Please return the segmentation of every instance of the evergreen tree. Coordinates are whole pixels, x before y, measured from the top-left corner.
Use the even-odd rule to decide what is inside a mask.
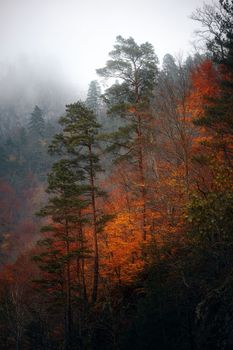
[[[117,160],[125,159],[133,165],[134,171],[137,175],[137,184],[135,190],[141,201],[142,231],[143,240],[146,239],[146,162],[146,148],[148,145],[148,131],[150,128],[151,116],[149,110],[150,102],[155,86],[158,71],[157,67],[158,59],[154,52],[152,45],[147,42],[143,44],[139,45],[135,42],[133,38],[124,39],[122,36],[117,36],[113,51],[109,53],[111,59],[107,61],[105,68],[96,70],[98,74],[106,78],[115,78],[120,80],[107,89],[104,95],[104,99],[109,109],[109,114],[123,118],[123,125],[119,127],[117,131],[111,134],[112,147],[109,149],[118,152]]]
[[[90,82],[88,90],[87,97],[85,102],[87,107],[92,110],[95,114],[97,117],[100,111],[101,97],[101,88],[97,80],[95,80]]]
[[[48,204],[38,213],[42,216],[48,216],[52,219],[52,223],[48,226],[42,227],[42,231],[46,233],[47,237],[38,242],[42,252],[33,259],[38,261],[41,269],[48,273],[49,277],[45,278],[40,282],[46,290],[52,291],[52,298],[51,302],[59,306],[60,302],[64,305],[65,325],[64,329],[66,349],[70,349],[72,337],[72,303],[76,297],[86,302],[86,289],[84,269],[84,258],[87,253],[84,240],[82,227],[85,220],[82,216],[82,210],[87,207],[88,202],[82,197],[86,190],[85,185],[80,184],[83,177],[82,172],[76,171],[77,162],[74,160],[62,159],[55,163],[48,177],[48,193],[53,196],[49,198]],[[75,273],[72,265],[75,261]]]
[[[28,126],[28,151],[29,149],[28,155],[28,159],[30,171],[37,173],[38,176],[45,176],[46,171],[48,168],[48,163],[49,161],[47,155],[46,133],[45,132],[45,122],[42,111],[38,106],[35,106],[34,110],[31,115]],[[34,150],[31,152],[32,148]]]
[[[42,137],[44,136],[45,128],[45,123],[43,115],[42,110],[36,105],[31,115],[29,122],[29,129],[33,137],[37,136],[38,137]]]
[[[58,227],[60,234],[57,233],[57,227],[56,225],[55,236],[65,238],[66,253],[61,252],[61,258],[66,264],[66,281],[70,280],[70,245],[73,239],[71,234],[76,226],[76,231],[78,230],[81,241],[81,252],[84,248],[83,226],[87,225],[92,227],[93,237],[94,264],[92,296],[92,302],[97,301],[99,278],[99,259],[98,234],[101,229],[104,222],[104,218],[97,209],[96,198],[104,194],[98,188],[96,184],[98,172],[101,171],[97,149],[98,143],[97,137],[100,125],[97,123],[93,112],[86,107],[84,103],[78,102],[67,106],[66,114],[60,118],[60,123],[63,127],[63,131],[55,136],[48,150],[53,154],[61,155],[63,158],[55,164],[49,177],[49,184],[48,191],[57,195],[49,200],[49,204],[41,211],[42,215],[52,215],[53,222],[61,224]],[[87,299],[86,292],[84,270],[84,260],[81,258],[81,276],[84,299]],[[68,299],[66,304],[68,309],[70,308],[70,297],[67,296]],[[51,241],[49,241],[49,251],[51,248]],[[67,289],[70,291],[70,281]],[[67,316],[71,313],[67,311]],[[75,255],[72,253],[71,258]]]
[[[162,70],[163,74],[165,74],[166,77],[170,77],[175,82],[177,81],[178,75],[178,67],[173,56],[169,54],[166,54],[163,58]]]

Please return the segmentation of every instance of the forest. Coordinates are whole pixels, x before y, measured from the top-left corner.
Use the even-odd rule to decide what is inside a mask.
[[[47,105],[36,105],[24,114],[29,116],[17,120],[17,109],[11,103],[0,106],[0,314],[0,349],[5,350],[209,350],[233,350],[233,103],[233,0],[219,0],[218,4],[206,5],[192,14],[192,19],[202,24],[202,29],[197,34],[204,46],[204,51],[180,60],[167,53],[160,64],[152,45],[148,42],[138,43],[131,37],[117,36],[104,67],[96,69],[100,80],[109,84],[105,91],[98,80],[91,81],[85,99],[72,101],[61,109],[61,98],[56,106],[47,98]]]

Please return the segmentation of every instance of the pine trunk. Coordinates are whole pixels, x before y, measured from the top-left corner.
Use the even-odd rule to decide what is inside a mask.
[[[97,224],[96,205],[95,190],[94,175],[94,171],[92,157],[93,156],[92,151],[92,147],[90,144],[89,146],[90,176],[91,197],[92,214],[93,222],[93,229],[94,249],[94,270],[93,281],[92,302],[94,303],[96,302],[98,294],[99,273],[99,256],[98,247],[97,228]]]

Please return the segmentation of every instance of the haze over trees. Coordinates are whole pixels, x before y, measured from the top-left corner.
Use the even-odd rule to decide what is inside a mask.
[[[198,33],[205,45],[205,52],[179,60],[167,53],[160,67],[153,45],[147,42],[138,44],[132,37],[117,36],[114,46],[104,67],[97,69],[98,76],[109,80],[109,87],[103,91],[96,80],[90,83],[85,101],[78,100],[67,105],[62,116],[53,119],[45,104],[36,103],[26,113],[28,117],[12,124],[17,104],[8,105],[5,111],[0,144],[0,265],[0,344],[2,349],[69,350],[127,350],[166,350],[231,349],[233,345],[232,301],[233,287],[232,271],[233,261],[233,182],[233,114],[233,25],[233,1],[221,0],[215,5],[205,5],[191,16],[203,24],[203,31]]]

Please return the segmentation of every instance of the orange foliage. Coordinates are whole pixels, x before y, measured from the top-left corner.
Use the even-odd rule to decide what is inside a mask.
[[[144,264],[141,258],[142,254],[141,213],[141,206],[139,198],[135,198],[133,190],[134,186],[128,187],[130,173],[126,171],[126,168],[119,165],[110,177],[105,181],[104,186],[108,188],[111,186],[111,190],[108,199],[105,204],[105,212],[114,215],[114,218],[107,223],[99,238],[100,248],[100,273],[101,279],[104,284],[122,284],[131,282]]]
[[[102,279],[121,284],[131,282],[135,276],[143,266],[143,263],[141,259],[141,231],[135,227],[135,223],[134,216],[129,213],[120,211],[116,216],[105,228],[104,237],[101,241],[101,275]]]
[[[227,73],[225,67],[220,65],[216,68],[211,60],[206,60],[201,63],[191,75],[191,79],[193,88],[187,99],[191,116],[191,120],[199,119],[205,116],[206,108],[213,106],[215,102],[215,99],[221,98],[221,89],[220,80],[231,80],[232,76]],[[215,149],[215,158],[219,161],[226,156],[227,152],[231,153],[233,148],[232,143],[232,136],[230,135],[228,126],[217,119],[213,128],[203,127],[195,128],[199,132],[194,139],[193,146],[193,154],[204,154],[207,156],[211,154],[213,155],[212,149]],[[207,146],[203,148],[202,145]]]
[[[219,95],[219,73],[215,67],[212,61],[207,59],[203,62],[192,72],[191,77],[192,87],[193,85],[192,91],[189,97],[188,96],[189,108],[193,119],[194,119],[203,115],[205,107],[211,104],[210,99],[215,98]]]

